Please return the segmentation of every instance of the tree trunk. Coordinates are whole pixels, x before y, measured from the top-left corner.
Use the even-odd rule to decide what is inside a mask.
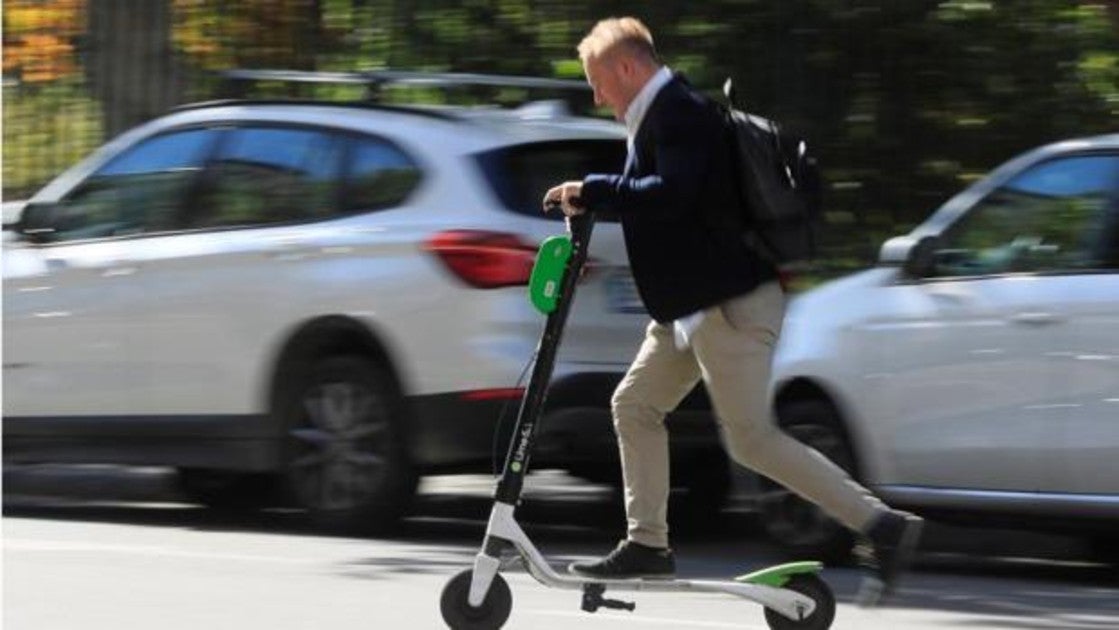
[[[172,42],[172,13],[169,0],[146,0],[139,2],[124,0],[88,0],[88,40],[85,48],[86,60],[85,67],[92,94],[102,104],[105,137],[112,137],[136,125],[161,114],[182,101],[185,83],[181,67],[175,58]]]

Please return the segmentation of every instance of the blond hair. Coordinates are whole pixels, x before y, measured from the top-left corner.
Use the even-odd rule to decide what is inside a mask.
[[[577,48],[581,61],[585,62],[590,59],[598,59],[622,46],[632,53],[646,56],[651,61],[657,60],[652,36],[648,28],[638,19],[631,17],[603,19],[596,24],[580,43]]]

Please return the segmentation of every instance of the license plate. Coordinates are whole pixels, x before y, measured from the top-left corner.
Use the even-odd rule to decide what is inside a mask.
[[[613,312],[636,314],[642,314],[646,312],[631,274],[627,271],[624,272],[616,272],[607,277],[605,283],[608,309]]]

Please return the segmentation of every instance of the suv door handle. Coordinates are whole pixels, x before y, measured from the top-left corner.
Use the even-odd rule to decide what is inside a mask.
[[[935,299],[947,301],[956,304],[963,304],[972,300],[974,296],[969,290],[953,284],[944,284],[937,286],[930,286],[928,290],[928,294]]]
[[[308,258],[311,253],[311,250],[305,240],[297,235],[289,234],[284,234],[270,238],[269,247],[262,252],[268,259],[275,261],[298,261]]]
[[[268,258],[274,261],[297,261],[306,259],[310,254],[304,249],[289,248],[271,252],[267,254]]]
[[[1055,324],[1062,322],[1064,318],[1054,313],[1037,311],[1039,312],[1024,312],[1013,315],[1010,319],[1013,323],[1017,324],[1033,326],[1043,326]]]
[[[101,275],[104,277],[117,277],[134,275],[139,270],[137,266],[121,266],[119,267],[114,267],[104,270]]]

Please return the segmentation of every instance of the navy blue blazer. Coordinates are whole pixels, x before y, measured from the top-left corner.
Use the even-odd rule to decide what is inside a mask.
[[[657,322],[666,323],[749,292],[761,284],[777,278],[776,270],[748,247],[727,213],[738,213],[739,203],[734,182],[730,137],[717,107],[677,75],[659,91],[647,110],[622,174],[590,174],[583,179],[582,201],[590,210],[620,215],[629,259],[638,291],[648,312]]]

